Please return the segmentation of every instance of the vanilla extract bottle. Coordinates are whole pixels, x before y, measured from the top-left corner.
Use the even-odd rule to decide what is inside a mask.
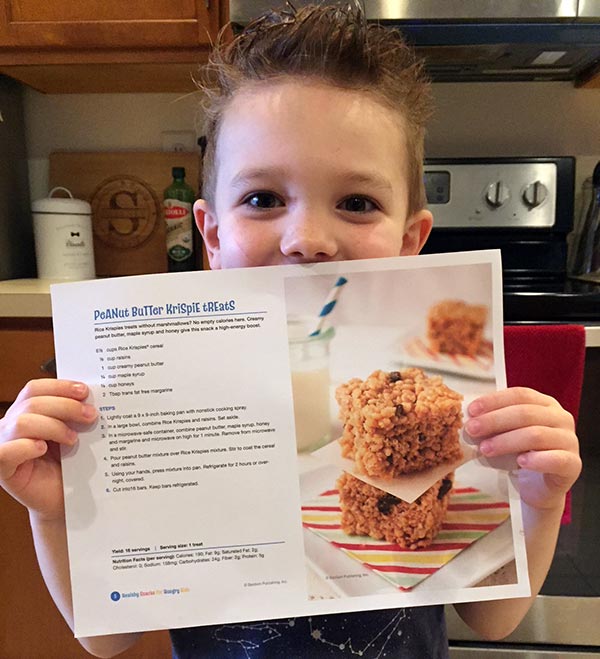
[[[172,174],[173,179],[171,185],[165,189],[163,205],[166,228],[166,235],[168,263],[168,272],[174,272],[195,270],[195,253],[194,226],[192,209],[195,198],[194,190],[185,181],[185,167],[172,167]]]

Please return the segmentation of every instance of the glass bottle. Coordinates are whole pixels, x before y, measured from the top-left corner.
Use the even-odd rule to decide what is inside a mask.
[[[194,240],[194,226],[192,209],[195,198],[194,190],[185,181],[185,167],[172,167],[172,174],[173,180],[170,186],[165,189],[163,207],[166,226],[166,235],[168,263],[168,272],[181,272],[195,269]]]

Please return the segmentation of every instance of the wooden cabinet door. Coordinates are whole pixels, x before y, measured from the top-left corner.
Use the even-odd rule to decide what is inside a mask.
[[[188,48],[200,45],[208,46],[215,37],[219,22],[219,0],[45,0],[0,0],[0,47],[46,47],[54,49],[127,48]]]
[[[90,656],[79,644],[56,608],[45,586],[37,563],[26,509],[0,489],[0,581],[0,658],[5,659],[43,658],[48,659],[84,659]],[[0,323],[0,418],[26,382],[30,379],[52,375],[40,370],[40,366],[52,358],[54,351],[51,318],[1,318]],[[147,633],[135,647],[120,655],[120,659],[167,659],[171,656],[168,632]]]
[[[2,523],[2,533],[0,537],[0,580],[2,596],[0,600],[0,658],[8,659],[89,659],[91,655],[82,648],[55,606],[45,586],[37,563],[26,509],[0,488],[0,519]],[[119,659],[169,659],[171,655],[169,635],[165,630],[145,634],[134,647],[119,655]]]
[[[0,319],[0,403],[11,403],[25,384],[31,379],[47,377],[53,377],[53,370],[49,362],[53,359],[54,353],[53,335],[51,321],[48,317],[38,319]]]

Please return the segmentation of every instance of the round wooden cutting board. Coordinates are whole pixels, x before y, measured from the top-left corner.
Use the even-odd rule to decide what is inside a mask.
[[[161,219],[161,204],[157,196],[150,187],[137,177],[120,175],[103,180],[91,197],[92,212],[94,219],[94,237],[109,247],[125,250],[136,248],[144,243],[156,229],[156,225]]]

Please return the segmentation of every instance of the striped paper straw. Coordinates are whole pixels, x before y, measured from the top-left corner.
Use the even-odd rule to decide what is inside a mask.
[[[330,315],[335,307],[342,287],[347,283],[347,278],[340,276],[331,290],[318,316],[318,322],[314,330],[308,335],[312,337],[320,335],[329,315]]]

